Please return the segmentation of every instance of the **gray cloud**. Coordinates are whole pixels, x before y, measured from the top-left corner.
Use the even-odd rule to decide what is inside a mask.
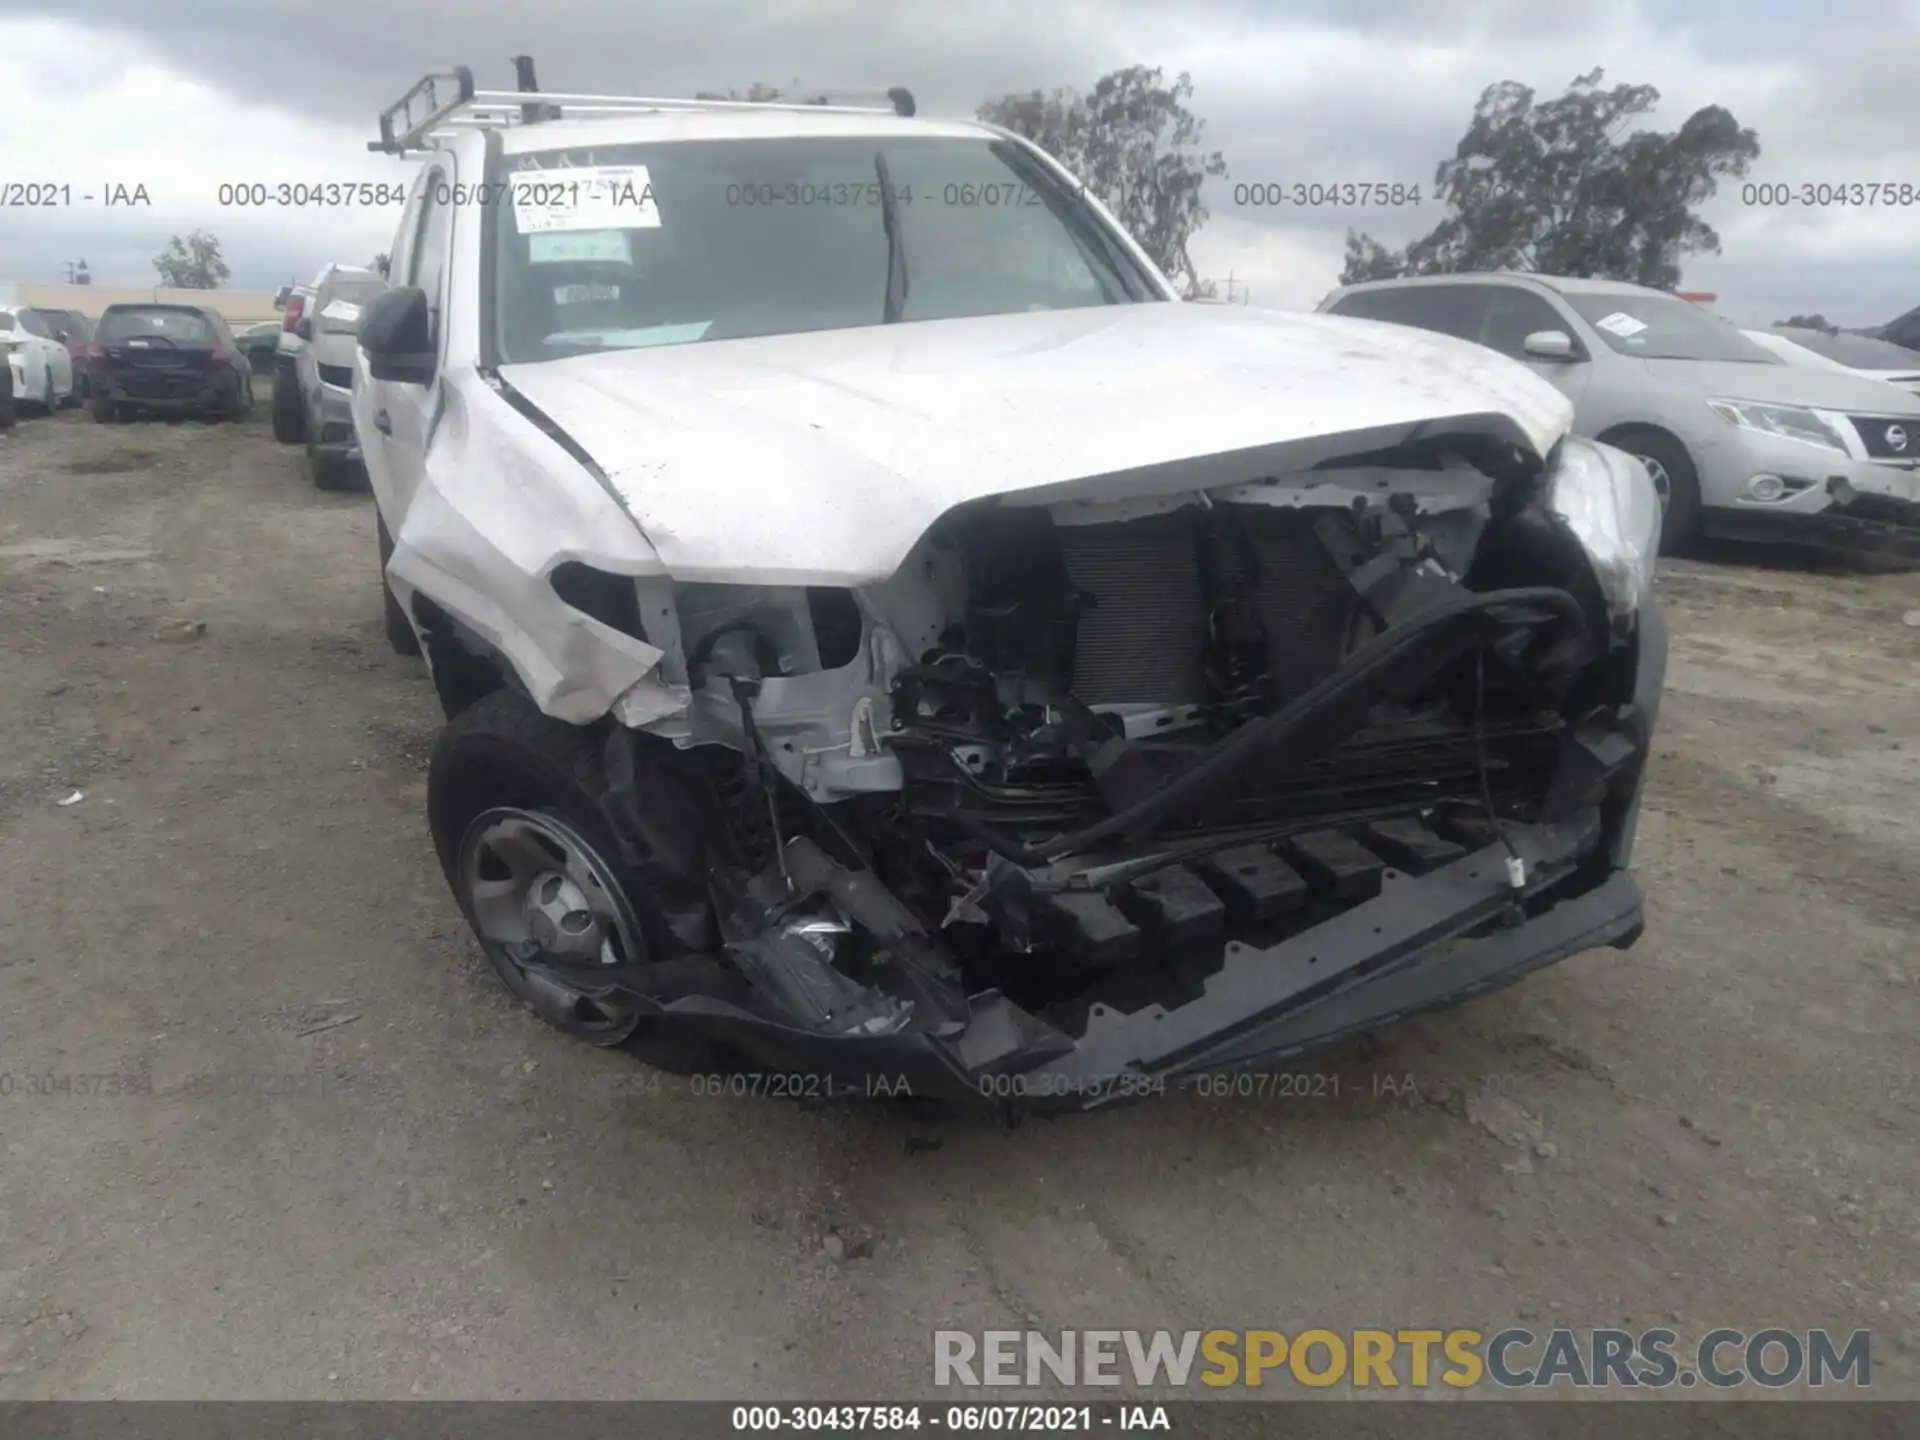
[[[458,59],[474,65],[483,88],[510,85],[510,54],[535,53],[545,85],[572,90],[676,93],[800,77],[812,83],[909,84],[929,113],[959,113],[1002,91],[1089,83],[1104,71],[1138,61],[1192,71],[1208,144],[1226,153],[1232,180],[1210,188],[1208,202],[1243,254],[1241,235],[1267,233],[1292,270],[1305,254],[1324,258],[1325,273],[1268,275],[1261,283],[1318,295],[1337,273],[1340,237],[1350,225],[1400,244],[1441,218],[1437,204],[1395,211],[1253,210],[1232,205],[1233,180],[1430,182],[1435,163],[1452,150],[1484,85],[1512,77],[1550,95],[1598,63],[1613,81],[1657,83],[1665,100],[1655,123],[1670,127],[1696,106],[1720,101],[1760,132],[1764,155],[1754,179],[1805,181],[1879,178],[1920,183],[1920,150],[1912,130],[1913,56],[1920,47],[1920,8],[1910,0],[1867,0],[1811,12],[1798,0],[1645,0],[1637,7],[1591,6],[1584,14],[1527,0],[1156,0],[1067,0],[1049,8],[998,0],[948,7],[889,5],[876,0],[800,0],[775,8],[755,0],[549,0],[538,8],[495,0],[395,7],[387,0],[251,0],[239,25],[231,0],[178,0],[134,8],[119,0],[33,0],[25,8],[95,29],[61,81],[81,88],[145,55],[238,101],[284,108],[372,133],[375,112],[425,71]],[[1865,323],[1920,301],[1877,243],[1808,253],[1798,232],[1809,226],[1845,227],[1845,217],[1749,214],[1725,191],[1707,213],[1729,242],[1725,256],[1690,264],[1688,278],[1781,309],[1818,308]],[[328,230],[290,226],[244,260],[275,278],[332,257]],[[23,258],[33,262],[48,234],[33,237]]]

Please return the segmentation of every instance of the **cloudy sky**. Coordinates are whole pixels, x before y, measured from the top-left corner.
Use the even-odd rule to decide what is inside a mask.
[[[1192,247],[1202,273],[1245,283],[1255,304],[1309,308],[1335,283],[1349,224],[1396,245],[1430,228],[1443,214],[1437,205],[1391,210],[1254,210],[1232,204],[1235,182],[1416,182],[1430,189],[1434,163],[1452,150],[1484,85],[1515,78],[1549,97],[1596,64],[1614,81],[1654,83],[1664,97],[1654,123],[1670,129],[1701,104],[1721,103],[1758,132],[1763,152],[1752,181],[1920,183],[1920,0],[1549,0],[1074,0],[909,4],[872,0],[460,0],[0,0],[0,181],[67,182],[75,199],[65,208],[0,210],[0,283],[62,279],[65,262],[84,256],[98,284],[152,284],[151,260],[171,234],[203,227],[219,236],[237,288],[267,289],[333,259],[360,264],[390,243],[398,213],[364,210],[255,212],[218,205],[222,182],[394,180],[402,165],[365,152],[376,112],[427,70],[467,62],[484,88],[511,88],[510,55],[531,51],[548,88],[671,94],[793,79],[845,87],[908,84],[925,114],[961,114],[995,93],[1088,83],[1110,69],[1139,62],[1193,75],[1193,105],[1232,172],[1207,192],[1213,216]],[[1718,292],[1726,314],[1759,322],[1814,309],[1843,324],[1876,324],[1920,302],[1920,207],[1814,211],[1744,206],[1736,183],[1707,208],[1725,253],[1688,262],[1685,284]],[[106,208],[99,198],[114,184],[145,186],[151,206]]]

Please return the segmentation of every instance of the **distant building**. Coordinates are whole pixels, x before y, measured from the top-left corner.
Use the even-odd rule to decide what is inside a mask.
[[[63,283],[19,284],[0,282],[0,307],[13,308],[40,307],[77,311],[95,320],[110,304],[148,302],[178,303],[205,306],[222,315],[233,329],[278,319],[274,292],[248,292],[225,289],[209,290],[119,288],[98,284],[79,285]]]

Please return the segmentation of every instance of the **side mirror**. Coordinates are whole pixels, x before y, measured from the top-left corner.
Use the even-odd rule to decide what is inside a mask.
[[[1566,361],[1575,359],[1575,350],[1572,338],[1564,332],[1556,330],[1545,330],[1530,333],[1524,338],[1523,349],[1528,356],[1547,360]]]
[[[382,292],[363,305],[357,331],[358,344],[368,357],[368,372],[372,378],[407,384],[427,385],[435,378],[436,358],[431,316],[426,293],[418,287],[403,287]]]

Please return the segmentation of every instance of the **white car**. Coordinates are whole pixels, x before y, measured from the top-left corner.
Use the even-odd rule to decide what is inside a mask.
[[[1743,331],[1750,339],[1792,364],[1843,372],[1887,382],[1912,393],[1920,394],[1920,353],[1873,337],[1841,332],[1834,333],[1802,327],[1775,327]]]
[[[394,638],[422,646],[447,717],[426,782],[429,826],[447,879],[501,982],[543,1020],[601,1046],[682,1037],[794,1080],[794,1093],[940,1096],[995,1105],[1090,1107],[1291,1055],[1400,1015],[1451,1003],[1593,946],[1630,946],[1642,925],[1628,859],[1667,651],[1651,587],[1662,510],[1643,464],[1571,433],[1572,405],[1549,384],[1490,349],[1402,327],[1184,301],[1112,215],[1039,148],[991,124],[920,119],[902,90],[887,109],[547,95],[478,92],[460,71],[428,78],[382,116],[379,150],[424,157],[392,251],[391,285],[361,312],[352,407],[377,503]]]
[[[76,403],[77,396],[72,360],[64,343],[52,336],[43,319],[30,311],[0,309],[0,348],[11,371],[14,403],[33,405],[50,414],[60,406]]]

